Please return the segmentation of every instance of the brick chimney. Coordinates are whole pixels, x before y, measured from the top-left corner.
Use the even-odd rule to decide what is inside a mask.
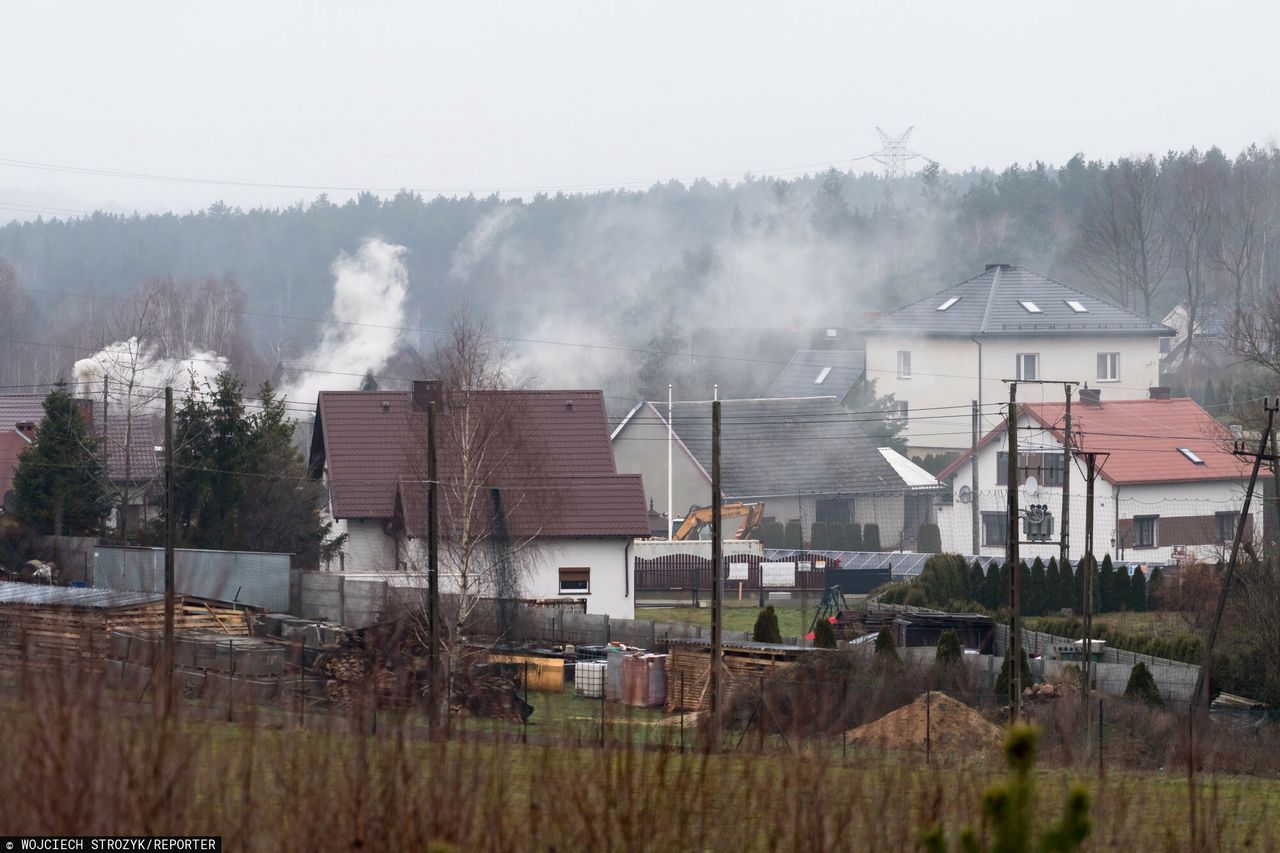
[[[1170,387],[1164,386],[1151,386],[1149,389],[1149,399],[1154,400],[1167,400],[1171,399],[1171,391]]]

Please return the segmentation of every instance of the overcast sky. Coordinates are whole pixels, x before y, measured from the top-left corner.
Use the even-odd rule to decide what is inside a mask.
[[[6,3],[0,14],[0,159],[87,169],[298,187],[280,188],[143,180],[0,165],[0,220],[50,211],[192,209],[220,200],[246,207],[313,199],[317,186],[421,189],[424,193],[648,185],[658,179],[798,173],[827,166],[873,168],[869,161],[849,162],[878,148],[875,126],[895,131],[914,125],[912,148],[953,170],[1040,159],[1059,164],[1078,150],[1098,158],[1216,144],[1232,153],[1248,143],[1272,141],[1280,126],[1280,69],[1273,46],[1280,14],[1276,3],[1078,2],[743,2],[519,2],[162,2]]]

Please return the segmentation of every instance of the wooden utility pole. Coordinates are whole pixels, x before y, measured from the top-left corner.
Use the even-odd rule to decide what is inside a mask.
[[[1078,565],[1078,571],[1082,572],[1082,584],[1083,642],[1081,668],[1082,678],[1081,692],[1085,732],[1085,752],[1087,756],[1090,745],[1090,699],[1091,677],[1093,597],[1094,569],[1094,503],[1097,453],[1090,452],[1085,455],[1086,465],[1085,544],[1084,554]]]
[[[1018,497],[1018,417],[1016,397],[1017,382],[1010,382],[1007,422],[1008,434],[1007,483],[1008,508],[1007,531],[1007,558],[1009,569],[1009,604],[1010,608],[1008,657],[1010,678],[1011,721],[1016,723],[1021,715],[1021,653],[1019,543],[1020,531]]]
[[[429,674],[430,684],[429,721],[432,737],[438,735],[442,719],[443,709],[447,707],[441,694],[443,689],[441,675],[439,586],[438,581],[438,498],[436,436],[436,403],[430,400],[427,412],[427,536],[428,562],[428,590]]]
[[[723,547],[721,475],[721,401],[715,400],[712,404],[712,465],[711,478],[712,500],[712,535],[711,558],[712,589],[711,654],[709,681],[711,718],[709,750],[715,752],[719,751],[723,708],[721,704],[722,696],[722,553]]]
[[[1072,467],[1072,415],[1071,411],[1073,388],[1071,383],[1064,383],[1065,399],[1062,470],[1062,496],[1060,514],[1060,544],[1059,569],[1070,571],[1069,552],[1070,503],[1070,478]]]
[[[165,443],[164,447],[165,507],[164,594],[164,624],[163,659],[165,692],[164,705],[166,716],[171,712],[173,695],[175,624],[175,545],[176,533],[174,459],[174,411],[172,386],[167,386],[165,390]]]
[[[1193,697],[1192,714],[1198,706],[1208,707],[1210,691],[1209,687],[1211,662],[1227,599],[1249,518],[1250,507],[1261,465],[1264,460],[1276,461],[1274,454],[1267,453],[1268,443],[1274,427],[1274,417],[1280,406],[1280,397],[1273,402],[1269,398],[1264,400],[1264,409],[1268,418],[1257,451],[1252,453],[1244,449],[1243,441],[1237,441],[1233,453],[1239,457],[1252,457],[1253,465],[1242,508],[1238,521],[1229,561],[1222,580],[1219,597],[1205,647]]]
[[[974,556],[981,554],[981,538],[978,461],[979,427],[979,404],[975,399],[972,403],[971,420],[971,443],[972,447],[970,456],[971,480],[971,526],[972,548],[971,552]]]

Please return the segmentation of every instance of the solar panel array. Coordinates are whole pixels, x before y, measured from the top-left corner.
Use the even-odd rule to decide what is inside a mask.
[[[765,559],[769,561],[808,560],[814,557],[840,561],[840,567],[845,570],[865,570],[889,568],[893,577],[913,577],[920,574],[926,561],[934,555],[928,553],[900,552],[823,551],[782,549],[765,549]],[[1003,561],[1000,557],[962,555],[967,564],[977,560],[986,569]]]

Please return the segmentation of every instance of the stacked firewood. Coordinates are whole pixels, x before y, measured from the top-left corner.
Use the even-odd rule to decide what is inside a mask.
[[[474,716],[500,719],[515,722],[522,722],[528,718],[533,710],[532,706],[523,701],[519,693],[519,681],[513,667],[496,664],[472,663],[460,671],[453,680],[450,707],[451,713],[461,716]]]

